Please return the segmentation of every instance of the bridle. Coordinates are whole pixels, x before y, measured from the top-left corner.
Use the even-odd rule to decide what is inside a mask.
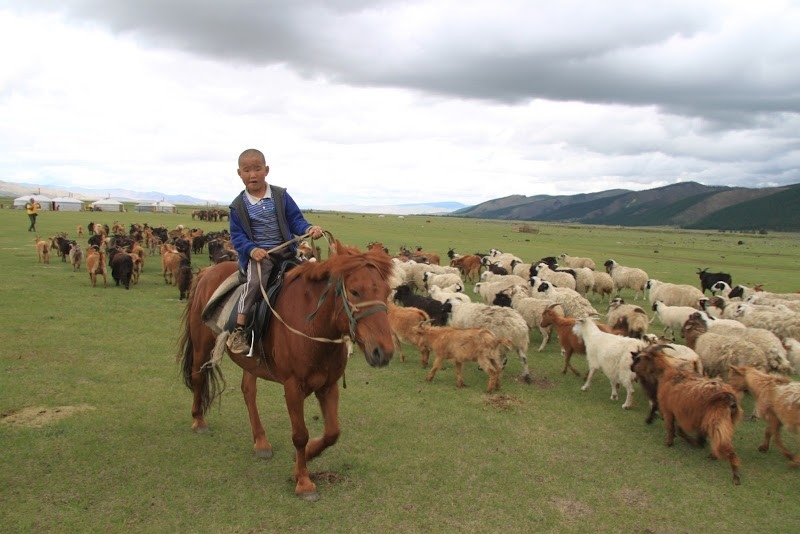
[[[375,300],[353,303],[348,297],[343,278],[339,277],[330,277],[326,286],[320,297],[315,310],[306,318],[307,322],[312,321],[314,317],[326,300],[331,288],[335,284],[335,297],[341,298],[343,308],[348,318],[350,339],[357,342],[355,331],[358,321],[376,312],[389,310],[386,302]],[[333,343],[343,343],[348,339],[345,335],[336,339],[310,336],[288,324],[272,306],[264,288],[261,275],[261,267],[260,262],[257,264],[260,290],[264,299],[274,316],[278,320],[290,331],[305,338],[320,342]]]

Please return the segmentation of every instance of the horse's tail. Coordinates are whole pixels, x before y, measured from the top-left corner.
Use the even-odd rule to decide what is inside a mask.
[[[194,391],[196,386],[200,388],[200,400],[202,413],[206,414],[213,400],[225,390],[225,382],[220,367],[216,365],[199,365],[195,372],[194,347],[191,334],[191,324],[193,304],[197,285],[203,277],[203,269],[194,277],[181,318],[180,336],[178,342],[179,349],[177,356],[181,372],[182,379],[187,388]],[[199,383],[194,380],[195,373],[200,373]],[[200,320],[199,316],[195,319]]]

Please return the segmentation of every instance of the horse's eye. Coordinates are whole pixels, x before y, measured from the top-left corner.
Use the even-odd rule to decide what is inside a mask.
[[[360,296],[359,292],[354,290],[350,290],[351,295],[356,298],[358,298]]]

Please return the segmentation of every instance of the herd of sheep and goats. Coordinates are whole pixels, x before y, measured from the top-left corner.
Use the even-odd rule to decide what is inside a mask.
[[[487,393],[498,390],[508,351],[517,351],[522,369],[521,380],[531,381],[527,358],[531,330],[540,332],[542,340],[537,351],[543,351],[555,331],[564,361],[563,373],[580,374],[570,361],[574,354],[585,355],[589,367],[581,390],[588,389],[597,370],[604,372],[611,384],[611,400],[617,400],[619,385],[627,390],[623,409],[632,407],[635,383],[640,385],[650,404],[647,424],[660,412],[665,424],[668,445],[672,445],[675,434],[700,447],[709,439],[713,457],[730,461],[735,485],[740,483],[739,460],[732,446],[733,431],[743,416],[740,401],[745,391],[754,397],[755,415],[767,425],[759,450],[767,452],[771,438],[793,467],[800,465],[800,454],[795,455],[781,442],[780,429],[784,426],[796,433],[800,427],[800,383],[788,377],[800,371],[800,293],[775,293],[733,284],[731,274],[698,269],[699,287],[653,279],[643,270],[608,259],[598,268],[593,259],[562,254],[527,263],[515,255],[494,249],[485,254],[461,254],[448,250],[449,265],[442,265],[438,254],[401,248],[394,260],[388,316],[400,361],[404,361],[403,343],[417,347],[423,367],[427,367],[431,352],[436,356],[426,379],[431,382],[444,360],[453,361],[458,387],[464,386],[462,371],[464,361],[476,362],[488,376]],[[235,260],[235,253],[224,235],[195,234],[180,227],[170,232],[145,227],[89,229],[90,241],[85,255],[78,242],[62,236],[36,240],[39,262],[49,262],[49,251],[53,249],[77,271],[84,260],[93,286],[101,276],[105,286],[107,263],[118,286],[135,284],[147,255],[160,255],[163,280],[179,287],[181,299],[187,295],[192,276],[190,254],[201,252],[207,242],[211,262]],[[610,303],[602,315],[588,299]],[[664,329],[659,336],[648,331],[656,318]],[[313,255],[313,248],[301,243],[298,253]],[[122,240],[112,246],[97,246],[108,242],[108,234]],[[632,303],[640,300],[653,311],[652,320],[643,307]],[[465,292],[466,282],[474,283],[474,298]],[[623,290],[633,295],[630,303],[619,296]],[[369,248],[384,247],[379,243],[369,243]],[[90,240],[102,235],[98,244]]]

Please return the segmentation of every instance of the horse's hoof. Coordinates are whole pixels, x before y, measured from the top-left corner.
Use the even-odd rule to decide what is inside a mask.
[[[533,381],[530,375],[528,374],[527,374],[523,376],[523,379],[526,384],[532,384]]]
[[[270,459],[273,457],[273,453],[272,449],[257,449],[253,451],[255,452],[254,453],[257,458],[264,459]]]
[[[320,498],[319,492],[315,491],[311,491],[309,492],[305,492],[298,495],[301,499],[306,500],[304,501],[314,502],[318,501]]]

